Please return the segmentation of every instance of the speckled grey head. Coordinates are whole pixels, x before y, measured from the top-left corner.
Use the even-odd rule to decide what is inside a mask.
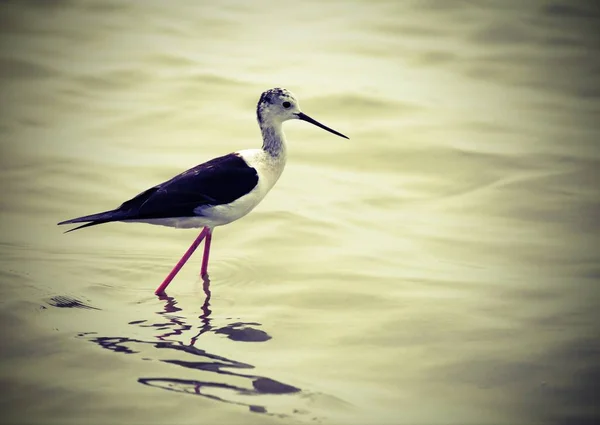
[[[298,101],[295,97],[289,90],[282,88],[273,88],[262,93],[257,106],[257,118],[260,124],[265,122],[275,120],[281,122],[291,119],[298,119],[297,113],[300,112]]]
[[[282,88],[273,88],[262,93],[257,106],[257,118],[260,126],[263,128],[284,122],[284,121],[294,119],[299,119],[313,124],[334,134],[348,139],[348,137],[326,126],[311,118],[300,110],[299,103],[295,96],[289,90]]]

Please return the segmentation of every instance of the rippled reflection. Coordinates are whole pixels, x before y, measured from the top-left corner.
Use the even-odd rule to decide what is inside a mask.
[[[130,325],[155,329],[160,332],[150,341],[121,336],[99,336],[95,333],[82,333],[78,336],[89,340],[108,350],[124,354],[143,355],[142,360],[157,360],[163,363],[184,368],[189,371],[190,379],[145,376],[138,379],[139,383],[160,389],[201,396],[212,400],[244,406],[253,412],[269,414],[267,407],[256,403],[256,396],[265,395],[276,395],[300,393],[301,389],[267,377],[241,371],[251,371],[255,366],[209,352],[196,346],[201,336],[209,332],[225,335],[232,340],[242,342],[265,342],[272,338],[267,332],[256,328],[261,323],[236,321],[223,326],[213,326],[210,305],[210,280],[205,280],[203,286],[205,296],[199,319],[198,331],[187,344],[174,338],[191,331],[193,326],[187,323],[185,317],[177,314],[182,312],[175,298],[164,295],[158,296],[164,303],[163,311],[157,312],[161,319],[151,324],[146,320],[129,321]],[[157,352],[148,352],[148,348],[162,350],[158,353],[162,358],[157,358]],[[253,396],[252,404],[242,399],[246,396]],[[177,358],[164,358],[177,353]],[[181,359],[183,353],[185,360]]]

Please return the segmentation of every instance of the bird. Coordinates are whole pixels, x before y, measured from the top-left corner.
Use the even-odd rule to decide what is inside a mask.
[[[261,148],[240,150],[209,160],[148,189],[123,203],[115,209],[62,221],[58,225],[85,223],[66,232],[111,222],[139,222],[178,228],[198,228],[202,229],[192,244],[155,291],[155,295],[162,295],[167,287],[201,243],[205,241],[200,276],[208,279],[208,265],[213,232],[214,228],[231,223],[245,216],[259,204],[276,183],[284,170],[287,158],[287,142],[282,127],[283,122],[298,119],[312,124],[338,136],[348,139],[345,135],[324,125],[302,112],[297,97],[286,88],[272,88],[262,93],[257,104],[256,113],[263,141]]]

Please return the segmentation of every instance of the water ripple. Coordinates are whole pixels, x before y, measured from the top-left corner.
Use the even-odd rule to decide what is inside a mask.
[[[100,309],[87,304],[77,299],[72,297],[59,295],[51,298],[47,302],[49,305],[60,308],[76,308],[81,309],[100,310]]]

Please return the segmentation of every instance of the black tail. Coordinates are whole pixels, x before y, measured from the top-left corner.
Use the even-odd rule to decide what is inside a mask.
[[[64,233],[72,232],[72,231],[104,223],[122,220],[125,215],[117,210],[113,210],[104,212],[76,218],[60,222],[57,224],[60,225],[78,223],[86,223],[82,225],[69,230]]]

